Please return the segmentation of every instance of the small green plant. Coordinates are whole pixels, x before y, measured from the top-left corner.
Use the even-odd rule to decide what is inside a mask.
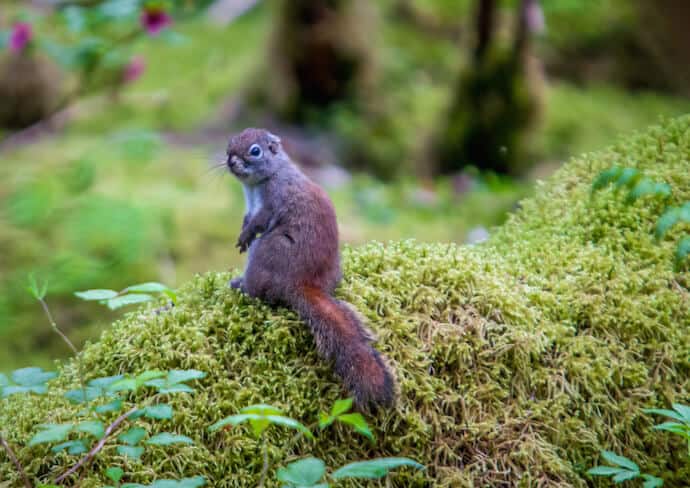
[[[597,466],[587,471],[587,473],[593,476],[601,476],[610,477],[614,483],[618,483],[639,478],[644,479],[643,488],[657,488],[663,486],[663,480],[657,477],[641,472],[638,465],[626,457],[619,455],[607,450],[602,450],[601,454],[604,459],[613,466]]]
[[[195,370],[173,370],[166,372],[151,369],[136,376],[124,376],[120,375],[93,379],[88,382],[85,392],[79,389],[66,392],[65,397],[71,402],[85,407],[80,413],[81,419],[72,422],[39,425],[39,430],[29,442],[30,446],[45,444],[52,445],[51,452],[56,453],[64,451],[73,456],[84,455],[73,466],[55,479],[56,483],[60,483],[92,462],[99,452],[111,441],[119,455],[137,460],[144,454],[146,445],[165,446],[194,443],[191,438],[170,432],[160,432],[145,440],[148,431],[134,423],[141,417],[156,421],[173,419],[173,409],[169,404],[157,402],[161,396],[176,393],[191,393],[195,390],[187,382],[204,378],[206,373]],[[135,394],[146,388],[156,392],[138,405],[125,406],[130,393]],[[105,474],[109,479],[118,478],[118,467],[113,467]]]
[[[628,205],[632,204],[641,198],[646,197],[654,198],[665,203],[669,201],[672,195],[671,186],[664,182],[656,182],[646,177],[638,169],[615,166],[601,172],[592,183],[592,194],[608,186],[613,184],[616,191],[627,189],[627,194],[624,201]],[[690,223],[690,201],[678,207],[666,207],[665,211],[657,221],[655,232],[656,241],[660,241],[672,227],[679,223]],[[680,270],[690,255],[690,235],[683,237],[678,243],[674,258],[674,265],[676,270]]]
[[[310,439],[314,438],[311,430],[298,421],[285,416],[281,410],[271,405],[260,404],[243,408],[239,414],[228,416],[210,426],[209,431],[214,432],[245,423],[249,423],[254,437],[262,442],[263,464],[258,487],[263,487],[269,470],[268,447],[263,435],[267,428],[271,425],[287,427],[298,431],[297,435],[284,447],[283,452],[287,453],[296,439],[303,435]],[[327,473],[327,468],[324,462],[318,458],[310,457],[289,463],[286,467],[277,469],[276,479],[283,483],[284,488],[326,488],[330,486],[328,482],[323,480]],[[372,479],[385,478],[392,469],[405,466],[423,469],[422,465],[409,458],[401,457],[397,458],[381,458],[351,463],[333,471],[329,476],[333,480],[349,478]],[[375,438],[363,416],[359,413],[350,413],[353,402],[352,398],[335,401],[329,413],[321,413],[317,424],[321,431],[337,422],[350,426],[373,442]]]
[[[677,403],[672,404],[673,410],[663,409],[645,409],[644,412],[646,413],[662,415],[675,421],[660,424],[653,427],[654,430],[671,432],[672,433],[680,436],[687,441],[688,455],[690,458],[690,406]]]
[[[16,370],[10,374],[11,381],[6,375],[0,373],[0,399],[19,394],[33,394],[42,395],[48,392],[47,382],[57,377],[57,373],[53,372],[45,372],[40,368],[30,367]],[[17,457],[9,443],[0,428],[0,444],[14,465],[26,488],[32,488],[32,484],[29,479],[25,469]]]
[[[175,291],[160,283],[151,282],[129,286],[122,290],[118,291],[107,289],[94,289],[77,292],[74,294],[80,298],[87,301],[97,301],[102,304],[106,305],[113,310],[129,305],[142,303],[150,301],[156,297],[153,294],[165,295],[170,299],[172,304],[176,304],[177,298]]]
[[[606,461],[613,466],[597,466],[587,471],[589,475],[610,477],[616,483],[639,478],[643,480],[643,488],[656,488],[663,485],[663,479],[641,472],[640,467],[633,461],[624,456],[618,455],[610,451],[605,450],[600,453]],[[689,461],[690,459],[690,406],[674,403],[671,410],[665,409],[644,409],[644,413],[661,415],[674,420],[656,425],[652,429],[659,431],[666,431],[681,436],[687,443]]]
[[[76,360],[82,387],[64,392],[64,397],[73,404],[83,406],[73,421],[38,425],[38,430],[29,442],[28,446],[50,445],[52,454],[63,453],[77,458],[76,462],[62,474],[55,478],[54,484],[38,484],[44,488],[52,488],[91,464],[97,456],[109,443],[113,444],[117,453],[124,457],[138,459],[145,453],[145,446],[161,447],[194,444],[193,440],[186,436],[171,432],[160,432],[149,437],[146,429],[135,424],[141,417],[155,421],[173,419],[173,410],[171,406],[158,400],[173,394],[192,394],[196,390],[187,383],[205,378],[206,373],[196,370],[147,370],[135,376],[118,375],[91,379],[87,383],[81,364]],[[0,373],[0,399],[19,394],[46,394],[48,382],[56,377],[57,373],[44,371],[40,368],[30,367],[14,371],[8,376]],[[112,308],[153,299],[152,293],[162,293],[176,301],[175,292],[158,283],[145,283],[127,288],[120,293],[109,290],[91,290],[81,293],[82,298],[89,300],[103,300]],[[41,283],[32,275],[29,279],[28,291],[41,305],[53,329],[77,355],[78,350],[56,324],[45,298],[48,288],[46,281]],[[171,487],[194,488],[205,485],[203,476],[178,480],[159,480],[148,486],[162,488]],[[0,443],[17,470],[27,488],[34,487],[28,475],[9,444],[0,431]],[[132,483],[120,484],[125,472],[121,467],[113,466],[105,469],[104,476],[114,483],[115,488],[146,486]],[[136,405],[127,401],[143,390],[154,393]],[[132,301],[131,297],[145,297]]]

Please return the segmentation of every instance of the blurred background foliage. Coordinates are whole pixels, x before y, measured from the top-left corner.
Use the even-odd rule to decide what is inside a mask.
[[[351,243],[412,237],[425,241],[474,242],[485,238],[532,189],[532,181],[546,176],[569,156],[610,144],[620,134],[690,110],[690,58],[689,7],[683,0],[559,0],[540,3],[536,0],[170,0],[2,0],[0,16],[0,370],[28,364],[42,365],[68,352],[53,342],[48,328],[24,287],[31,271],[50,282],[50,301],[59,322],[78,341],[91,339],[117,315],[76,299],[72,292],[89,288],[122,288],[133,283],[156,280],[174,287],[198,272],[242,266],[243,259],[233,247],[245,208],[241,187],[222,171],[227,134],[245,126],[266,126],[282,135],[292,156],[329,191],[338,209],[343,240]]]

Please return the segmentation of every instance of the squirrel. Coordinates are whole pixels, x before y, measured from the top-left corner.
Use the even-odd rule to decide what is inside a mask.
[[[229,170],[243,185],[247,209],[237,244],[241,253],[249,251],[244,276],[230,280],[229,286],[271,304],[288,305],[309,325],[320,357],[333,362],[336,374],[342,379],[356,406],[363,410],[374,410],[380,407],[392,407],[395,402],[395,382],[393,373],[380,353],[371,345],[373,338],[356,313],[345,302],[335,299],[332,295],[341,278],[338,229],[334,207],[326,193],[299,170],[283,148],[279,137],[263,129],[248,128],[230,138],[227,150],[227,165]]]

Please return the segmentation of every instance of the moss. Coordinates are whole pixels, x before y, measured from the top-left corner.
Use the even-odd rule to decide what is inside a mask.
[[[313,454],[336,466],[352,460],[384,455],[408,455],[429,466],[425,473],[404,473],[394,478],[393,486],[457,486],[516,485],[585,486],[585,469],[596,463],[599,448],[608,447],[634,459],[649,472],[663,475],[671,487],[690,476],[681,444],[670,436],[651,432],[652,419],[643,415],[640,408],[687,400],[690,393],[690,316],[687,310],[689,275],[673,272],[674,231],[666,242],[654,243],[651,231],[661,209],[648,199],[627,207],[611,189],[590,196],[591,180],[598,171],[621,161],[673,186],[673,205],[690,199],[690,117],[676,119],[625,140],[606,151],[575,158],[524,202],[521,210],[484,245],[474,247],[406,242],[374,244],[344,250],[345,279],[337,293],[364,314],[379,337],[379,347],[396,365],[401,391],[398,409],[371,420],[379,441],[375,447],[338,429],[313,444],[300,444],[294,453]],[[250,403],[265,402],[282,406],[290,415],[308,423],[342,393],[339,383],[318,359],[306,329],[291,312],[270,308],[227,289],[228,273],[208,273],[182,287],[179,306],[166,315],[156,316],[146,307],[117,322],[80,355],[93,376],[155,368],[196,368],[209,372],[195,396],[174,398],[175,419],[164,428],[195,438],[197,445],[168,451],[154,449],[143,456],[143,464],[126,463],[129,480],[146,481],[153,477],[207,476],[214,486],[254,486],[259,476],[260,448],[240,428],[225,435],[207,433],[206,426]],[[68,420],[78,411],[58,396],[62,388],[75,383],[74,363],[67,363],[51,397],[9,399],[0,419],[12,443],[25,446],[37,423]],[[17,452],[32,472],[46,476],[62,472],[68,461],[38,448],[22,447]],[[107,464],[126,464],[107,449],[89,472],[81,487],[101,486],[99,475]],[[0,457],[0,479],[14,476],[6,459]],[[275,430],[272,439],[278,446],[289,435]]]

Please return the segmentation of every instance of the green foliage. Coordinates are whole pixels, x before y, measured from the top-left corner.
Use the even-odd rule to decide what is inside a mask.
[[[46,372],[41,368],[31,367],[16,370],[11,373],[11,382],[4,374],[0,373],[0,398],[4,398],[13,395],[26,393],[45,394],[47,391],[47,382],[57,377],[57,373],[53,372]]]
[[[133,483],[127,483],[122,485],[122,488],[144,488],[148,487],[153,488],[198,488],[206,484],[206,479],[200,476],[190,478],[186,478],[179,480],[175,480],[165,479],[156,481],[148,485]]]
[[[299,422],[283,415],[281,410],[273,406],[261,404],[246,407],[240,410],[240,414],[228,416],[210,426],[209,431],[214,432],[229,426],[236,426],[249,421],[253,435],[257,438],[261,437],[267,428],[271,425],[276,425],[290,428],[298,431],[310,438],[314,438],[312,432]]]
[[[617,189],[627,186],[630,190],[625,200],[625,204],[632,204],[638,199],[645,196],[651,196],[664,201],[669,200],[672,196],[671,186],[666,183],[654,182],[645,177],[635,168],[622,168],[615,166],[600,173],[592,184],[592,193],[613,183]],[[690,223],[690,201],[681,206],[667,208],[657,221],[655,235],[657,241],[663,238],[672,227],[681,222]],[[674,262],[676,271],[680,269],[690,253],[690,236],[686,236],[680,240],[676,249]]]
[[[164,446],[168,446],[176,444],[193,444],[193,440],[187,436],[175,434],[164,432],[151,437],[151,438],[146,441],[146,444],[153,445]]]
[[[638,465],[626,457],[618,455],[610,451],[605,450],[600,453],[605,460],[615,466],[599,466],[589,469],[587,473],[593,476],[603,476],[610,477],[614,483],[620,483],[638,478],[644,479],[643,488],[657,488],[663,485],[663,480],[648,474],[641,473]]]
[[[653,181],[645,177],[638,169],[614,166],[600,173],[595,179],[592,184],[592,191],[593,193],[606,187],[613,184],[617,192],[625,187],[628,191],[625,201],[626,204],[631,204],[641,198],[648,196],[664,201],[670,199],[672,195],[671,187],[666,183]]]
[[[408,458],[391,457],[351,463],[338,469],[331,475],[333,479],[356,478],[375,479],[382,478],[388,475],[391,470],[396,469],[403,466],[412,467],[416,469],[425,469],[420,463]]]
[[[337,421],[352,426],[358,432],[374,441],[374,436],[365,419],[360,413],[347,413],[352,407],[353,401],[352,397],[344,400],[339,400],[334,403],[329,414],[321,413],[319,421],[319,427],[321,430]]]
[[[149,282],[136,285],[129,286],[119,292],[107,289],[96,289],[79,292],[74,292],[75,296],[87,301],[97,301],[108,306],[112,311],[128,305],[137,304],[153,300],[154,296],[150,293],[156,293],[163,294],[169,297],[174,304],[177,297],[175,291],[162,284],[153,282]]]
[[[326,472],[326,464],[321,460],[313,457],[303,459],[290,463],[284,468],[279,468],[276,475],[277,479],[290,487],[305,488],[323,488],[329,485],[325,483],[319,483],[322,479]]]
[[[688,454],[690,458],[690,406],[685,405],[678,403],[674,403],[672,406],[673,410],[663,409],[645,409],[644,412],[647,413],[662,415],[674,420],[676,422],[667,422],[654,426],[654,430],[671,432],[678,435],[687,442]]]

